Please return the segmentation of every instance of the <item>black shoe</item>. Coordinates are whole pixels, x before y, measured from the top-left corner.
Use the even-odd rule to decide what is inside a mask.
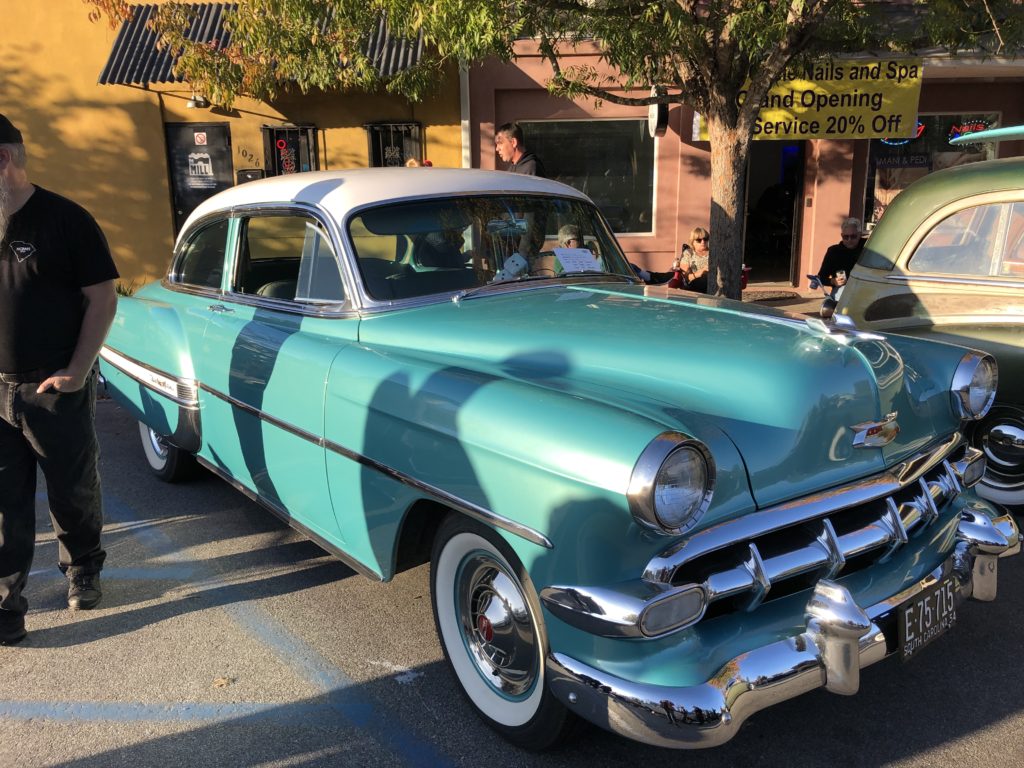
[[[22,641],[27,635],[23,616],[19,616],[14,620],[0,622],[0,646],[5,646],[14,645]]]
[[[102,596],[99,573],[85,572],[74,573],[69,571],[68,607],[72,610],[90,610],[98,605]]]

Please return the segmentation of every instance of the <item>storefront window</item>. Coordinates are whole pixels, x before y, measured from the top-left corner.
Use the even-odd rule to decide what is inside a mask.
[[[549,177],[578,189],[594,200],[616,233],[643,233],[652,231],[654,196],[654,140],[649,134],[646,119],[629,120],[557,121],[521,121],[528,149],[541,159]]]
[[[995,158],[995,144],[991,142],[965,145],[951,145],[949,141],[964,133],[999,127],[999,115],[994,113],[964,114],[921,115],[918,119],[916,135],[909,139],[876,139],[871,141],[865,212],[868,225],[876,223],[890,202],[913,181],[931,172],[958,165]]]

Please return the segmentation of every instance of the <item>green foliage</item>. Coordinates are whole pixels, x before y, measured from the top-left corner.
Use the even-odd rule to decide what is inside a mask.
[[[1017,53],[1024,38],[1021,0],[742,0],[366,0],[241,0],[238,11],[229,17],[230,45],[197,45],[186,40],[188,2],[163,3],[157,21],[163,44],[182,51],[177,71],[213,102],[227,107],[240,93],[267,100],[284,87],[373,90],[381,87],[414,100],[422,99],[451,62],[472,63],[490,57],[511,60],[521,37],[534,37],[554,73],[547,87],[557,95],[640,106],[653,102],[688,103],[707,118],[711,137],[712,231],[743,231],[743,172],[759,105],[787,69],[823,56],[870,51],[906,51],[935,45],[995,53]],[[365,38],[386,17],[391,33],[411,40],[421,34],[427,45],[418,65],[383,83],[364,51]],[[741,250],[738,236],[712,252],[717,291],[738,298]],[[564,55],[583,43],[596,43],[611,76],[592,66],[563,65]],[[84,0],[94,16],[105,15],[113,22],[130,12],[123,0]],[[662,95],[649,97],[651,85],[663,86]]]
[[[123,281],[125,280],[117,280],[115,283],[115,291],[118,296],[130,296],[134,295],[141,285],[135,280]]]

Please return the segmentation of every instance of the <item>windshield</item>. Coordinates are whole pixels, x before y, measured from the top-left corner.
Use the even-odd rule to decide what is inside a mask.
[[[595,207],[589,203],[569,198],[523,195],[455,197],[386,205],[361,212],[349,220],[348,232],[368,294],[377,300],[392,300],[448,293],[531,278],[562,278],[599,273],[629,276],[633,274],[623,253]]]

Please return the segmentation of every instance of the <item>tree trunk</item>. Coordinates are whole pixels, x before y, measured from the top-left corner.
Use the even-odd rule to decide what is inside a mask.
[[[739,299],[741,295],[741,275],[745,221],[745,199],[747,162],[751,138],[748,131],[728,125],[719,117],[707,116],[711,155],[711,202],[710,229],[711,233],[708,288],[709,294]]]

